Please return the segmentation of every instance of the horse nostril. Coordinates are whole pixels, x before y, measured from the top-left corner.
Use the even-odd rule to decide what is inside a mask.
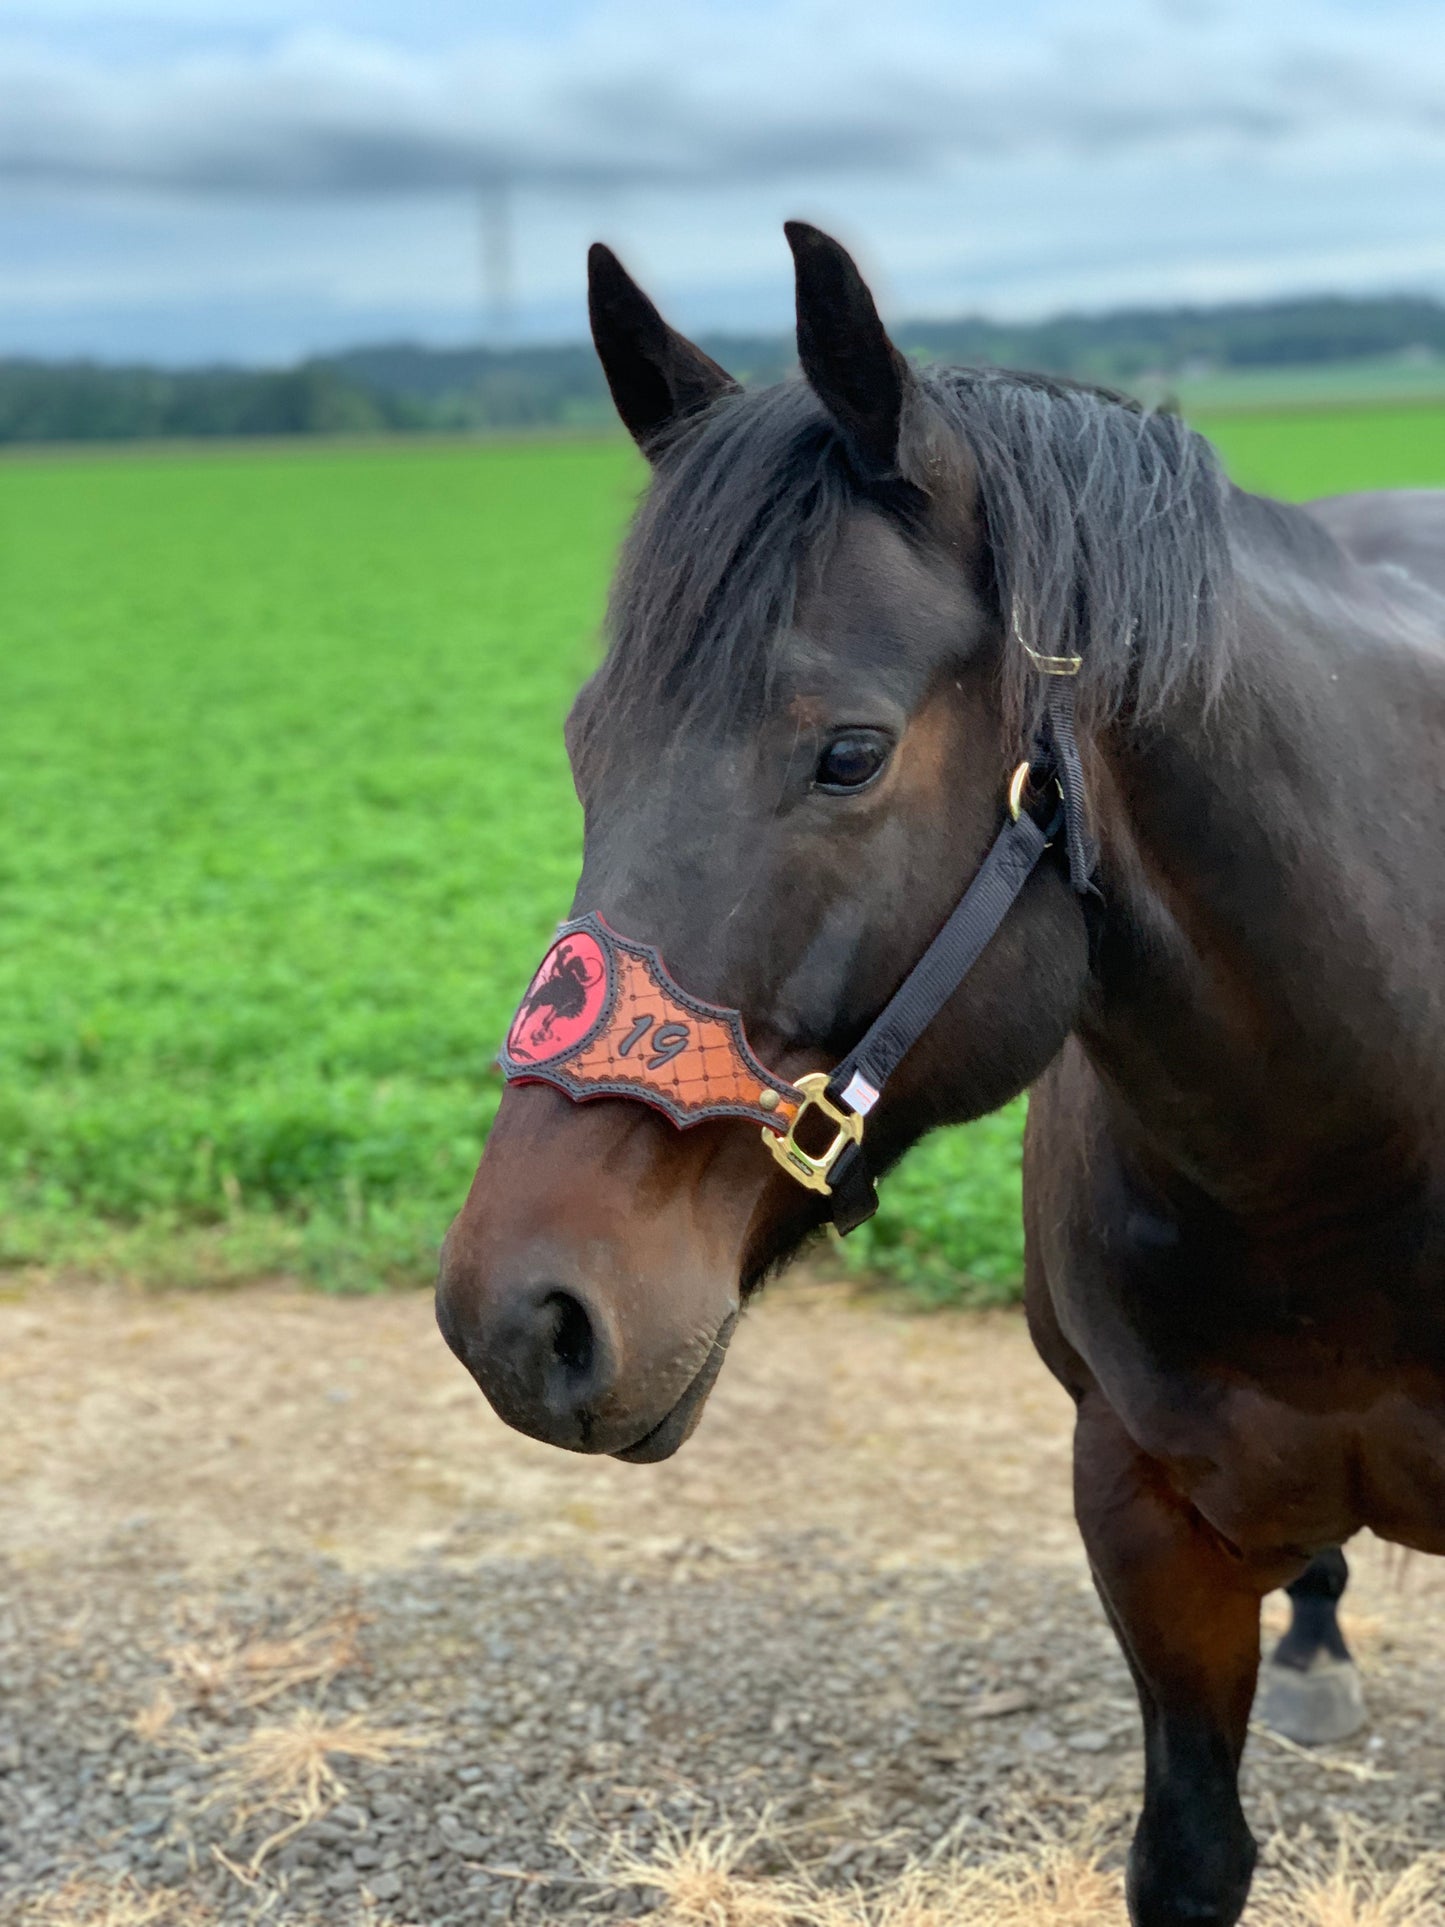
[[[578,1450],[588,1450],[590,1437],[618,1380],[619,1347],[606,1305],[592,1302],[586,1291],[544,1277],[499,1289],[477,1304],[467,1274],[446,1273],[438,1293],[437,1317],[444,1336],[475,1378],[499,1416],[525,1433]]]
[[[539,1302],[534,1357],[540,1372],[539,1389],[544,1406],[554,1420],[589,1425],[591,1409],[605,1396],[615,1377],[615,1353],[606,1328],[582,1297],[568,1289],[553,1286]]]
[[[584,1305],[569,1292],[558,1290],[552,1293],[547,1302],[552,1315],[552,1349],[555,1362],[561,1368],[570,1389],[582,1390],[581,1382],[592,1377],[597,1358],[598,1347],[592,1321]]]

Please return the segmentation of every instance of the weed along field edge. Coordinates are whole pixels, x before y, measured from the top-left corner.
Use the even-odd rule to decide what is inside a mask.
[[[444,1225],[464,1195],[500,1091],[491,1060],[510,1009],[572,893],[581,832],[560,733],[571,696],[595,659],[609,568],[643,470],[620,441],[33,458],[0,464],[0,580],[5,616],[0,702],[0,1265],[64,1267],[191,1283],[283,1272],[346,1288],[427,1280]],[[1019,1105],[997,1118],[927,1141],[888,1187],[882,1215],[847,1248],[848,1263],[894,1277],[931,1302],[1005,1300],[1017,1288]],[[1295,498],[1362,487],[1445,484],[1445,406],[1395,406],[1223,416],[1204,421],[1242,484]]]

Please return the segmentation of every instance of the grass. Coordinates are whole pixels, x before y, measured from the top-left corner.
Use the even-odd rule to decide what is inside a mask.
[[[512,1004],[573,889],[581,830],[560,740],[565,707],[593,658],[606,575],[641,469],[620,442],[36,459],[0,465],[0,929],[0,1264],[72,1265],[207,1282],[278,1270],[345,1287],[427,1279],[440,1235],[464,1194],[500,1092],[491,1059]],[[886,1188],[883,1212],[848,1252],[932,1302],[1011,1296],[1019,1266],[1018,1109],[926,1144]],[[1240,480],[1290,497],[1360,486],[1445,482],[1445,406],[1235,415],[1208,422]]]
[[[1221,450],[1233,478],[1243,486],[1291,500],[1369,489],[1445,487],[1445,402],[1409,404],[1214,415],[1201,412],[1197,423]]]
[[[963,1129],[937,1133],[923,1142],[880,1188],[880,1213],[837,1246],[847,1270],[878,1275],[901,1285],[916,1302],[929,1309],[962,1302],[977,1306],[1011,1303],[1018,1297],[1024,1256],[1021,1210],[1021,1135],[1026,1106],[1023,1099]]]
[[[1222,411],[1319,410],[1423,402],[1445,403],[1445,359],[1428,355],[1416,357],[1398,355],[1330,363],[1220,369],[1156,384],[1159,393],[1171,393],[1192,416],[1200,417]]]
[[[619,445],[21,464],[0,468],[0,567],[8,642],[0,672],[0,924],[0,1206],[6,1259],[177,1263],[213,1275],[279,1267],[345,1283],[426,1275],[440,1234],[464,1193],[499,1093],[491,1059],[513,1001],[571,893],[579,830],[559,731],[569,698],[590,663],[601,590],[638,474]]]

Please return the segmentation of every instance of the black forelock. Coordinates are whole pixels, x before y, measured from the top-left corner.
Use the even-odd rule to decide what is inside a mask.
[[[744,709],[765,701],[777,640],[788,628],[804,571],[826,566],[848,510],[860,494],[840,440],[813,394],[800,380],[727,398],[692,423],[661,456],[623,547],[608,610],[609,652],[597,685],[598,712],[634,718],[651,708],[675,716]]]
[[[1209,445],[1174,415],[1149,411],[1108,391],[1007,371],[936,367],[917,374],[931,429],[955,437],[974,473],[999,616],[1007,633],[1004,700],[1014,727],[1034,713],[1041,681],[1021,642],[1047,655],[1082,655],[1081,708],[1086,718],[1153,711],[1190,675],[1215,689],[1227,663],[1227,626],[1222,619],[1230,576],[1223,475]],[[625,544],[609,607],[609,652],[596,686],[592,723],[653,718],[665,728],[708,714],[744,717],[766,703],[779,641],[787,633],[799,592],[827,566],[850,508],[866,502],[881,507],[919,538],[925,529],[913,491],[866,484],[853,472],[841,439],[807,384],[796,380],[720,400],[662,452]]]

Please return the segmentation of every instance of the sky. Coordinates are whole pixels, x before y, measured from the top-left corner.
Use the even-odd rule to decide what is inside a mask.
[[[891,0],[297,0],[0,0],[0,351],[162,361],[271,363],[360,342],[576,339],[584,333],[585,246],[606,238],[681,327],[780,331],[790,319],[790,263],[779,226],[788,215],[814,220],[854,246],[890,314],[1014,316],[1331,291],[1445,292],[1445,36],[1437,0]]]

